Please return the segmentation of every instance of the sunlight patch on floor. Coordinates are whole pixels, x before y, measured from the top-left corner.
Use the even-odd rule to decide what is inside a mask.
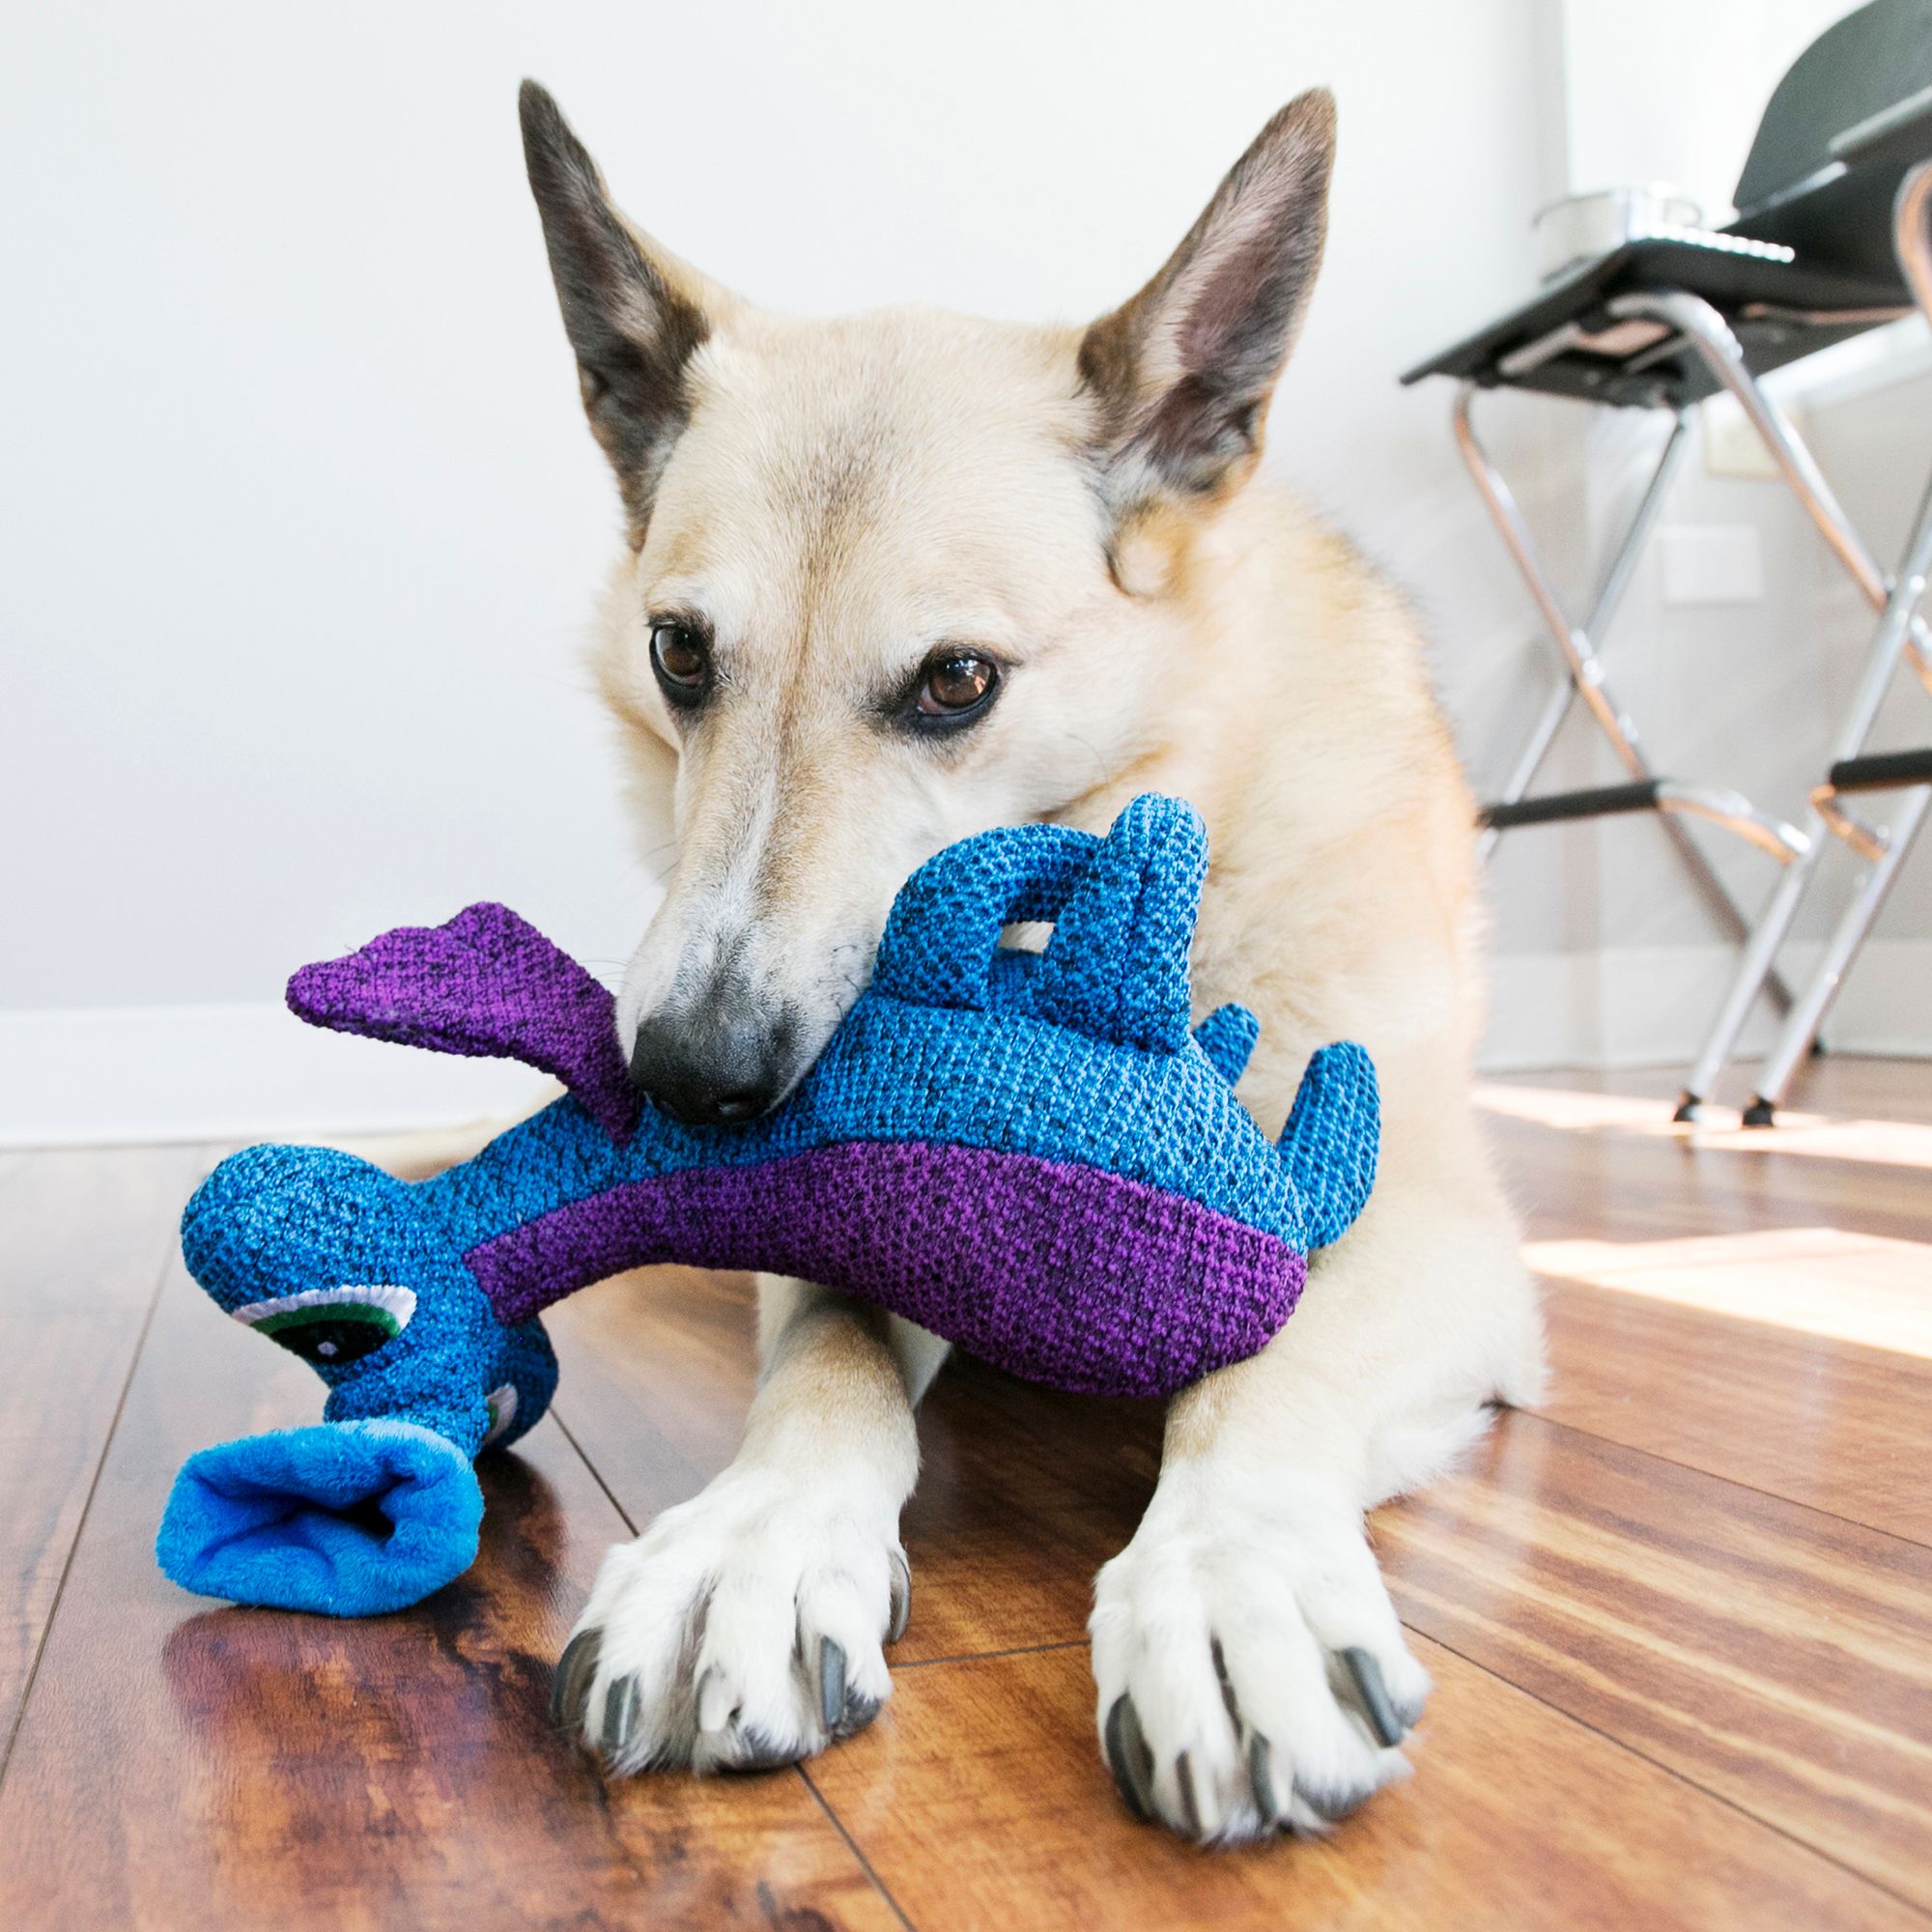
[[[1815,1227],[1633,1242],[1577,1239],[1527,1242],[1522,1251],[1527,1265],[1540,1274],[1836,1340],[1932,1359],[1932,1244]]]
[[[1734,1112],[1720,1111],[1716,1120],[1682,1125],[1671,1121],[1674,1101],[1661,1098],[1480,1083],[1475,1090],[1476,1104],[1485,1111],[1567,1132],[1596,1132],[1682,1139],[1700,1149],[1800,1155],[1932,1170],[1932,1123],[1782,1112],[1775,1128],[1742,1128]]]

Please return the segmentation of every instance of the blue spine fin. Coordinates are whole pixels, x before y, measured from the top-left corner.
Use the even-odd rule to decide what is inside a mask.
[[[1259,1037],[1260,1023],[1253,1011],[1237,1003],[1229,1003],[1215,1009],[1194,1030],[1194,1037],[1217,1072],[1232,1087],[1237,1085],[1244,1072]]]
[[[1368,1199],[1376,1175],[1379,1136],[1379,1097],[1374,1064],[1362,1046],[1347,1041],[1321,1048],[1310,1060],[1277,1146],[1302,1200],[1306,1244],[1310,1252],[1333,1242],[1350,1226]]]

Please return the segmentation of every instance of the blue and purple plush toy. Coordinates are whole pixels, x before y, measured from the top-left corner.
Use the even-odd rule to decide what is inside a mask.
[[[449,1173],[408,1184],[341,1151],[263,1145],[224,1160],[187,1205],[182,1232],[188,1268],[223,1310],[312,1362],[329,1388],[323,1424],[231,1441],[193,1456],[179,1475],[156,1545],[163,1569],[185,1587],[240,1602],[355,1615],[404,1607],[452,1579],[473,1561],[483,1504],[471,1461],[536,1423],[557,1381],[538,1311],[582,1286],[631,1266],[668,1262],[794,1274],[874,1300],[1016,1374],[1070,1391],[1161,1396],[1261,1349],[1295,1308],[1309,1252],[1340,1236],[1372,1185],[1379,1131],[1375,1072],[1364,1051],[1345,1042],[1314,1055],[1279,1143],[1268,1142],[1233,1093],[1258,1034],[1252,1013],[1227,1005],[1191,1029],[1187,958],[1208,855],[1199,818],[1181,802],[1148,794],[1130,804],[1105,838],[1047,825],[990,832],[946,850],[914,874],[893,906],[871,981],[799,1088],[748,1126],[687,1127],[642,1102],[628,1081],[607,989],[505,907],[478,904],[438,929],[405,928],[292,979],[289,1005],[312,1024],[463,1054],[513,1056],[558,1076],[570,1093]],[[1001,946],[1005,925],[1053,922],[1043,954]]]

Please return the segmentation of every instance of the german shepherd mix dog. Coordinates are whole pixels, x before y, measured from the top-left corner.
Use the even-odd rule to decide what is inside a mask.
[[[1242,1095],[1264,1125],[1278,1128],[1311,1050],[1351,1037],[1376,1056],[1386,1107],[1381,1177],[1365,1215],[1315,1263],[1303,1306],[1275,1344],[1172,1404],[1157,1491],[1132,1542],[1098,1573],[1091,1630],[1100,1747],[1131,1808],[1203,1841],[1322,1829],[1407,1769],[1399,1747],[1428,1696],[1364,1536],[1364,1509],[1431,1479],[1482,1432],[1490,1404],[1533,1400],[1542,1374],[1540,1318],[1466,1092],[1482,1004],[1471,803],[1427,679],[1416,615],[1348,546],[1257,472],[1264,415],[1321,259],[1336,116],[1328,93],[1302,94],[1264,128],[1173,255],[1139,294],[1085,329],[1012,326],[913,310],[802,323],[756,309],[668,253],[623,217],[550,96],[526,83],[521,102],[528,169],[590,426],[615,471],[630,536],[603,607],[596,667],[629,749],[639,815],[669,808],[677,856],[668,894],[626,971],[616,1010],[637,1083],[679,1119],[716,1122],[756,1116],[802,1077],[863,985],[896,887],[940,847],[987,828],[1042,818],[1099,830],[1141,790],[1182,794],[1206,818],[1212,857],[1192,968],[1201,1010],[1238,997],[1264,1023]],[[618,1771],[763,1767],[813,1754],[867,1722],[892,1691],[882,1646],[903,1628],[910,1587],[896,1524],[919,1467],[914,1409],[946,1353],[936,1338],[808,1282],[759,1281],[761,1380],[735,1463],[608,1558],[558,1674],[559,1710]]]

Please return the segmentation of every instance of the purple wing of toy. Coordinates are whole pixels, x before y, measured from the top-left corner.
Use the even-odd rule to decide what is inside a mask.
[[[642,1104],[630,1083],[613,1025],[613,996],[582,966],[506,906],[486,902],[472,905],[442,926],[394,929],[348,956],[303,967],[288,982],[287,1002],[298,1017],[324,1028],[468,1057],[515,1059],[560,1079],[620,1146],[630,1141]]]

